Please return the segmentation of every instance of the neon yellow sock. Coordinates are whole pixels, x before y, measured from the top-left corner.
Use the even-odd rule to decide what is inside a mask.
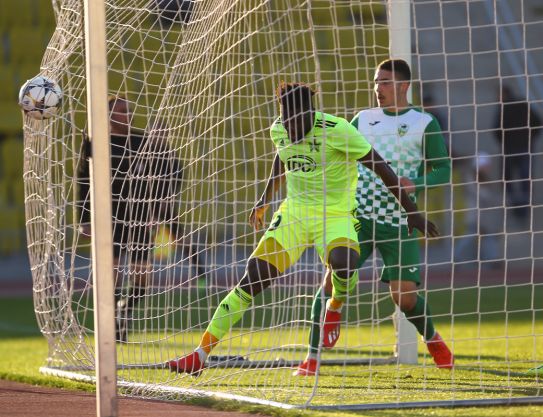
[[[355,271],[352,276],[346,279],[342,278],[338,276],[332,271],[332,285],[333,283],[332,299],[335,303],[340,302],[345,302],[348,296],[354,289],[358,281],[358,271]]]
[[[222,301],[216,310],[206,330],[206,331],[212,335],[218,340],[222,339],[225,334],[229,331],[232,326],[240,320],[244,313],[252,302],[252,296],[240,288],[236,286]]]

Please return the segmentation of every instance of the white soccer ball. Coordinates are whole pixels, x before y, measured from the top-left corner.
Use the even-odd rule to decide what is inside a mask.
[[[21,88],[19,94],[19,104],[27,116],[39,120],[47,119],[57,114],[62,101],[62,91],[59,85],[53,80],[44,76],[38,76],[27,81]]]

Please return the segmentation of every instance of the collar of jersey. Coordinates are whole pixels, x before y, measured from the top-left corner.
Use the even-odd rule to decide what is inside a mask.
[[[399,116],[404,114],[411,110],[413,107],[413,105],[409,103],[408,107],[403,110],[402,110],[399,112],[395,112],[389,111],[385,109],[382,109],[383,113],[388,116]]]

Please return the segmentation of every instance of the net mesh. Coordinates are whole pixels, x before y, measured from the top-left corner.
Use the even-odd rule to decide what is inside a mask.
[[[181,399],[189,389],[232,394],[292,405],[347,405],[436,400],[452,401],[492,398],[498,400],[541,395],[540,380],[524,372],[543,361],[541,254],[541,146],[533,140],[528,156],[531,199],[515,207],[510,206],[526,184],[500,163],[509,149],[495,140],[495,115],[504,100],[499,90],[504,84],[529,101],[537,115],[542,101],[542,49],[538,39],[543,20],[536,1],[411,1],[415,105],[421,102],[441,120],[455,169],[452,185],[429,191],[418,203],[441,228],[442,238],[420,241],[426,282],[421,286],[443,338],[455,352],[458,366],[452,371],[438,370],[421,342],[417,365],[398,364],[393,358],[396,336],[391,317],[393,310],[387,287],[379,283],[380,258],[372,257],[362,269],[357,294],[348,299],[348,323],[335,350],[321,354],[334,365],[322,369],[318,379],[292,376],[293,367],[305,358],[312,299],[325,271],[312,248],[262,295],[221,342],[200,379],[170,373],[163,363],[194,349],[222,297],[241,279],[246,261],[261,235],[247,224],[248,216],[268,177],[275,152],[268,130],[279,114],[274,90],[281,80],[306,82],[317,89],[317,109],[349,119],[360,110],[377,105],[372,92],[375,66],[389,55],[389,33],[385,1],[339,1],[107,0],[106,5],[108,78],[110,94],[130,102],[129,119],[117,127],[129,130],[130,141],[112,138],[112,153],[120,164],[112,170],[113,233],[117,248],[116,286],[117,321],[127,327],[117,348],[119,377],[128,394],[167,399]],[[60,116],[48,121],[25,120],[25,197],[28,246],[34,282],[34,298],[39,326],[50,344],[49,369],[71,370],[80,375],[94,375],[92,278],[88,216],[88,160],[83,9],[81,0],[53,0],[57,26],[43,58],[41,73],[58,81],[65,95]],[[369,365],[346,366],[353,359],[366,361]],[[272,208],[276,210],[284,195],[277,195]]]

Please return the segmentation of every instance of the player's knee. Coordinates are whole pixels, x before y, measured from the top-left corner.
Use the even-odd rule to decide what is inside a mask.
[[[404,313],[412,311],[416,307],[417,297],[416,293],[405,293],[398,291],[393,291],[392,296],[394,302],[400,309]]]
[[[346,247],[337,247],[331,250],[328,258],[328,262],[334,274],[343,279],[347,279],[351,277],[357,269],[359,257],[358,253],[356,251]]]
[[[245,291],[253,296],[257,295],[265,289],[271,284],[271,280],[279,275],[279,272],[275,266],[259,258],[253,257],[249,259],[244,276],[240,282],[240,287]]]

